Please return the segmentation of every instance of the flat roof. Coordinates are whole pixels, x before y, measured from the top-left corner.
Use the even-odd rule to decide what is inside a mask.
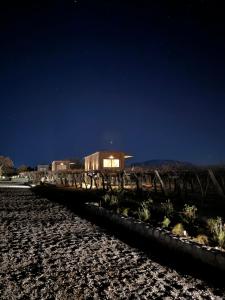
[[[86,156],[84,156],[84,158],[89,157],[95,155],[99,153],[105,153],[109,154],[114,153],[118,153],[122,154],[120,153],[124,154],[124,158],[130,158],[134,156],[129,155],[122,151],[118,151],[110,150],[112,151],[108,150],[104,150],[102,151],[97,151],[93,153]]]
[[[72,162],[69,160],[56,160],[52,161],[52,163],[61,162]]]

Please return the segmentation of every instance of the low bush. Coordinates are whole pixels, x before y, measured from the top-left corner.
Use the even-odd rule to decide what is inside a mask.
[[[223,224],[222,219],[221,217],[217,217],[216,219],[209,219],[208,222],[209,231],[210,231],[213,237],[213,239],[221,248],[225,248],[225,224]]]
[[[173,227],[172,232],[174,235],[183,236],[185,236],[186,231],[185,231],[183,226],[182,223],[179,223],[177,224]]]
[[[182,212],[182,218],[185,223],[191,223],[193,224],[195,222],[196,218],[196,214],[197,210],[196,206],[193,205],[191,206],[187,204],[186,203]]]
[[[122,208],[118,211],[120,211],[120,214],[126,217],[128,217],[129,212],[129,208]]]
[[[171,222],[169,218],[165,216],[163,222],[162,220],[162,224],[161,222],[163,228],[168,228]]]
[[[192,240],[195,242],[203,245],[208,245],[209,244],[208,237],[206,235],[200,234]]]
[[[174,210],[173,203],[168,199],[166,202],[162,203],[161,202],[161,207],[166,217],[171,218],[174,212]]]
[[[142,205],[142,207],[138,209],[138,218],[143,221],[147,221],[149,220],[151,215],[149,209],[144,205]]]
[[[102,200],[100,204],[105,207],[112,208],[118,206],[118,199],[117,195],[106,193],[108,194],[105,194],[102,198]]]

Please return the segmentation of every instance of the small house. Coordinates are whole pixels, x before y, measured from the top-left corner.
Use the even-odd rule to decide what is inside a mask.
[[[56,160],[58,161],[53,161],[52,164],[52,171],[66,171],[71,169],[71,161],[67,160]]]
[[[99,171],[106,170],[119,171],[124,169],[125,167],[125,159],[130,157],[132,157],[127,155],[123,152],[115,151],[99,151],[85,157],[85,171]]]
[[[37,171],[42,172],[48,172],[49,170],[49,165],[38,165],[37,167]]]

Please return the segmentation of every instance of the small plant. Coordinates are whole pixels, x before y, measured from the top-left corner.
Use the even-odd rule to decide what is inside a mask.
[[[148,199],[144,201],[143,204],[146,206],[150,207],[153,203],[153,199],[150,197],[148,198],[146,198]]]
[[[109,202],[110,200],[110,196],[108,193],[102,196],[102,204],[106,204],[106,206]]]
[[[110,202],[110,206],[114,206],[118,205],[118,199],[117,195],[111,195]]]
[[[196,214],[197,210],[196,206],[193,205],[191,206],[187,204],[185,204],[184,208],[182,214],[183,212],[183,218],[184,222],[189,223],[194,223],[194,222],[196,219]]]
[[[101,198],[103,199],[102,204],[109,207],[114,207],[118,205],[118,199],[117,195],[115,195],[111,194],[111,195],[107,193],[108,194],[106,194]]]
[[[164,220],[162,222],[162,227],[164,228],[168,228],[171,222],[169,218],[165,216],[164,215]]]
[[[223,224],[222,219],[221,217],[217,217],[217,219],[209,219],[208,221],[208,225],[209,229],[213,236],[214,241],[222,248],[224,248],[225,246],[225,224]]]
[[[130,208],[122,208],[120,211],[121,215],[126,216],[124,217],[128,217],[129,209]]]
[[[145,221],[149,220],[151,215],[150,216],[150,212],[148,208],[144,205],[141,206],[143,207],[139,208],[138,213],[138,218],[143,221]]]
[[[193,240],[194,242],[204,245],[208,245],[209,244],[208,239],[208,237],[206,235],[200,234],[195,238]]]
[[[164,213],[167,218],[168,216],[168,218],[172,216],[174,212],[174,208],[172,202],[168,199],[165,203],[161,203],[161,206]]]
[[[174,235],[182,236],[187,235],[184,233],[186,233],[182,224],[180,223],[177,224],[173,227],[172,232]]]
[[[218,243],[221,248],[225,248],[225,228],[222,229],[224,230],[220,232],[218,236]]]

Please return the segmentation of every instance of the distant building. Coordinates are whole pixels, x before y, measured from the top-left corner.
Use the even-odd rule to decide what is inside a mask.
[[[44,172],[50,171],[49,170],[49,165],[38,165],[37,167],[37,171]]]
[[[85,157],[85,171],[95,171],[100,170],[98,171],[107,170],[111,170],[116,171],[123,170],[125,167],[125,159],[130,157],[132,157],[127,155],[123,152],[113,151],[99,151]]]
[[[60,160],[56,161],[53,161],[52,164],[52,171],[64,171],[69,170],[71,169],[71,165],[74,164],[69,160]]]

